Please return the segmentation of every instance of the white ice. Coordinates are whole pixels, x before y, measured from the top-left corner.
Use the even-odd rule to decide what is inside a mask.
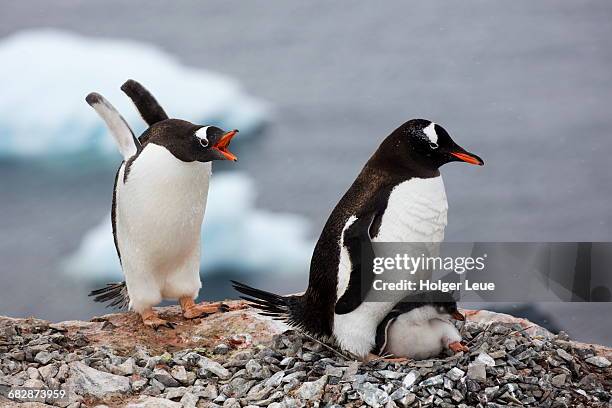
[[[116,155],[116,149],[103,123],[83,99],[89,92],[96,91],[108,98],[124,116],[138,135],[146,127],[128,98],[120,90],[120,86],[129,78],[137,80],[151,90],[170,116],[202,124],[215,124],[223,128],[238,128],[242,138],[265,123],[269,114],[266,104],[248,95],[235,80],[219,74],[184,65],[167,52],[149,44],[134,41],[87,37],[67,32],[49,29],[20,32],[0,40],[0,78],[4,78],[0,97],[0,157],[43,157],[90,152]]]
[[[299,215],[269,212],[255,207],[256,192],[252,180],[244,174],[234,173],[213,174],[202,231],[202,256],[201,271],[205,281],[208,272],[222,270],[231,270],[246,274],[255,273],[259,276],[285,276],[289,275],[302,276],[308,271],[310,257],[314,246],[308,235],[309,227],[307,220]],[[123,276],[114,246],[109,214],[101,223],[86,233],[77,251],[68,257],[64,265],[64,271],[77,278],[94,282],[123,280]]]

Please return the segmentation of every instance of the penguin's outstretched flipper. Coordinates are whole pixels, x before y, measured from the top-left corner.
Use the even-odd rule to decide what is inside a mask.
[[[121,86],[121,90],[128,95],[131,99],[145,122],[150,126],[158,122],[168,119],[168,116],[164,110],[154,97],[145,87],[135,80],[129,79]]]
[[[120,152],[125,160],[137,154],[142,148],[140,142],[134,135],[128,124],[121,114],[101,95],[95,92],[91,92],[86,98],[87,103],[97,112],[104,121],[111,132]]]
[[[105,287],[91,291],[89,295],[94,297],[94,301],[99,302],[110,302],[106,307],[115,307],[121,309],[126,308],[129,304],[129,297],[125,281],[123,282],[108,283]]]

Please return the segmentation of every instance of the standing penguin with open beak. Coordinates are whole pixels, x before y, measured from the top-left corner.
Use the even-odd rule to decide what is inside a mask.
[[[401,291],[389,295],[388,301],[368,302],[362,296],[361,257],[363,242],[439,243],[443,240],[447,219],[448,202],[439,168],[445,164],[456,161],[483,166],[483,160],[456,144],[446,130],[440,125],[426,119],[413,119],[403,124],[386,137],[331,213],[316,244],[311,261],[308,288],[303,295],[282,296],[234,282],[234,287],[266,314],[284,320],[291,325],[320,338],[334,340],[342,349],[367,360],[375,344],[376,332],[379,324],[406,294]]]
[[[194,303],[201,287],[200,275],[201,228],[205,211],[213,160],[238,160],[227,148],[238,130],[224,131],[214,126],[199,125],[177,119],[170,119],[152,95],[136,81],[128,80],[121,88],[132,100],[149,127],[137,139],[126,121],[105,98],[96,93],[90,93],[85,99],[106,123],[124,159],[117,171],[113,194],[111,219],[115,245],[125,277],[125,282],[110,284],[91,293],[100,302],[111,301],[111,306],[127,306],[141,315],[144,324],[154,328],[170,324],[158,316],[152,308],[163,300],[178,300],[185,318],[193,318],[222,310],[226,306],[220,303],[204,305]]]

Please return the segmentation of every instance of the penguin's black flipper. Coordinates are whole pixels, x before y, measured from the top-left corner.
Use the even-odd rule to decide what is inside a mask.
[[[121,309],[126,308],[129,304],[129,296],[127,290],[126,282],[116,282],[114,283],[108,283],[105,287],[91,291],[89,295],[94,297],[94,301],[99,302],[110,302],[106,307],[113,307]]]
[[[381,215],[376,211],[372,211],[365,214],[360,215],[358,219],[344,232],[343,245],[347,248],[351,264],[351,269],[348,287],[340,299],[336,302],[335,309],[335,314],[346,314],[355,310],[362,302],[362,288],[370,288],[374,277],[373,273],[362,274],[365,259],[365,265],[372,265],[372,261],[374,257],[374,252],[371,243],[371,238],[377,234],[373,231],[380,222]]]
[[[121,90],[129,96],[132,100],[143,119],[149,126],[168,118],[167,114],[154,97],[145,87],[135,80],[129,79],[121,86]]]

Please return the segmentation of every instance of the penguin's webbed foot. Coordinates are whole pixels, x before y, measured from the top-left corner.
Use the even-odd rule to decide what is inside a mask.
[[[224,303],[220,302],[211,303],[203,304],[205,303],[196,304],[192,298],[180,298],[180,304],[183,311],[183,316],[188,319],[191,319],[199,317],[205,317],[211,314],[219,312],[226,312],[230,310],[230,307]]]
[[[464,352],[468,352],[469,350],[469,348],[459,341],[455,341],[457,342],[453,342],[448,345],[449,349],[455,353]]]

